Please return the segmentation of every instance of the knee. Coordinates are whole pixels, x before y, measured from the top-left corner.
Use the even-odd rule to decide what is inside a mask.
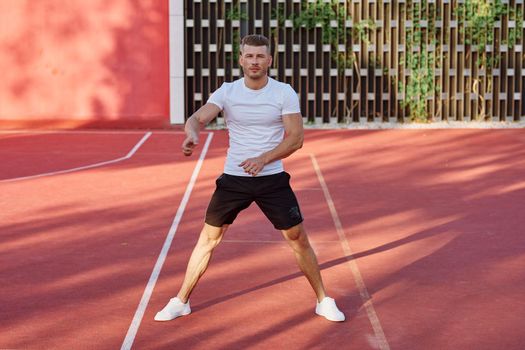
[[[198,243],[200,245],[208,250],[213,250],[220,242],[227,227],[226,225],[222,227],[216,227],[210,226],[206,224],[201,232]]]
[[[221,239],[219,238],[204,236],[199,239],[199,245],[200,245],[207,250],[212,250],[220,243]]]
[[[285,238],[294,250],[305,250],[310,248],[310,244],[307,237],[306,233],[301,225],[297,225],[289,229],[282,231]]]

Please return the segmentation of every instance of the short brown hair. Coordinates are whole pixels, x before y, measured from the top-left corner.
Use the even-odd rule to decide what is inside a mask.
[[[242,53],[244,45],[255,46],[266,46],[268,54],[270,54],[271,53],[270,48],[270,44],[269,39],[262,35],[256,34],[250,34],[252,35],[247,35],[242,38],[240,48]]]

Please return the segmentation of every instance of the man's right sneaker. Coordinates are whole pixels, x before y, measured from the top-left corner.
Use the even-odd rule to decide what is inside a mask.
[[[331,321],[337,322],[341,322],[345,320],[345,315],[338,309],[336,305],[335,300],[329,297],[325,297],[322,301],[317,303],[315,313],[322,316]]]
[[[178,317],[190,314],[191,310],[189,300],[185,304],[177,297],[173,297],[168,303],[162,310],[158,312],[154,318],[155,321],[167,321],[172,320]]]

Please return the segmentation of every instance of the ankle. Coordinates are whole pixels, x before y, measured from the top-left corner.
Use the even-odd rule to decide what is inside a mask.
[[[179,294],[178,293],[177,298],[184,304],[186,304],[187,303],[189,298],[187,297],[182,296]]]

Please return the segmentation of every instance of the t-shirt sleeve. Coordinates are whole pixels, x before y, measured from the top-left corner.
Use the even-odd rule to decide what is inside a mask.
[[[226,88],[224,83],[223,83],[220,88],[213,92],[211,96],[209,97],[207,101],[208,103],[212,103],[216,105],[217,105],[222,111],[224,107],[225,93]]]
[[[284,90],[284,94],[283,105],[281,115],[297,113],[301,113],[299,99],[297,94],[293,88],[288,84],[287,84],[285,89]]]

